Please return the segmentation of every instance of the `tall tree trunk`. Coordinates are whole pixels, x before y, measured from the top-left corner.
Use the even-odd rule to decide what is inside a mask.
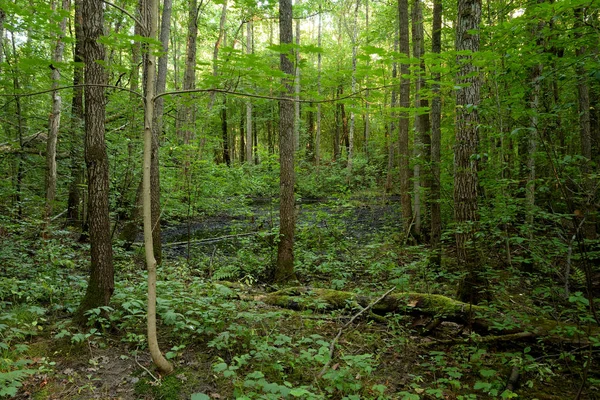
[[[475,236],[478,226],[479,217],[477,200],[478,178],[477,173],[478,169],[477,162],[473,157],[478,151],[478,108],[480,101],[480,89],[481,83],[477,74],[478,70],[472,62],[472,55],[459,55],[458,60],[459,70],[456,83],[459,88],[456,95],[456,135],[454,153],[454,200],[456,228],[457,258],[458,264],[466,274],[459,286],[458,293],[459,300],[466,302],[476,303],[485,297],[486,284],[479,267],[485,265],[476,253]],[[479,52],[479,28],[481,16],[481,0],[458,0],[458,18],[456,26],[456,48],[457,52],[468,51],[474,53]]]
[[[160,216],[161,212],[160,199],[160,181],[159,156],[160,138],[164,129],[164,97],[159,97],[155,102],[152,124],[151,159],[151,206],[153,243],[154,253],[156,260],[159,265],[162,263],[162,254]],[[161,55],[158,59],[157,67],[156,94],[164,93],[166,89],[168,53],[172,10],[172,0],[164,0],[163,6],[159,39],[161,43]]]
[[[246,149],[245,147],[246,154],[245,158],[247,163],[251,165],[253,164],[253,116],[252,103],[249,97],[246,101]],[[246,54],[251,56],[252,52],[252,38],[253,32],[252,25],[253,25],[251,20],[247,22],[246,47]]]
[[[145,58],[146,64],[144,69],[147,73],[145,84],[144,145],[143,176],[143,198],[144,242],[146,261],[148,273],[147,326],[148,343],[150,354],[155,364],[162,373],[169,373],[173,371],[173,367],[163,356],[159,348],[156,329],[156,301],[157,261],[154,254],[153,237],[152,205],[151,177],[152,165],[152,151],[154,111],[154,104],[153,99],[156,87],[156,57],[150,48]],[[157,35],[158,15],[158,8],[156,0],[145,0],[145,6],[148,16],[147,20],[148,28],[146,35],[150,40],[155,40]]]
[[[351,89],[353,95],[356,91],[356,78],[357,56],[357,47],[358,25],[358,13],[360,2],[360,0],[356,0],[354,12],[352,32],[352,66]],[[348,147],[347,166],[348,172],[352,172],[352,166],[354,147],[355,116],[354,110],[351,110],[350,115],[350,123],[348,135]]]
[[[212,73],[214,79],[219,75],[218,67],[218,56],[221,45],[225,39],[225,27],[227,12],[227,0],[223,2],[221,13],[219,25],[219,33],[213,49],[213,57],[212,61],[213,65],[213,69]],[[215,99],[216,92],[211,92],[210,97],[209,110],[213,110],[212,109]]]
[[[301,87],[300,82],[300,49],[299,49],[301,41],[300,36],[300,23],[301,19],[298,15],[295,24],[295,36],[296,50],[294,51],[295,57],[295,69],[294,90],[295,94],[294,111],[294,151],[298,151],[300,148],[300,104],[299,100]],[[296,6],[300,5],[301,0],[296,0]]]
[[[129,213],[126,217],[119,237],[124,243],[124,248],[129,249],[138,236],[139,230],[143,217],[143,178],[138,183],[134,203],[130,208]],[[131,46],[130,85],[129,101],[132,105],[138,103],[138,97],[133,93],[139,91],[140,81],[140,66],[142,63],[142,43],[138,40],[134,40]],[[139,17],[134,26],[134,34],[140,36],[144,35],[143,26],[147,24],[147,14],[143,0],[138,0],[137,11]],[[131,107],[129,117],[132,137],[136,135],[137,122],[139,113],[137,107]],[[122,200],[126,195],[126,191],[124,187],[120,194]],[[147,53],[147,44],[144,45],[144,61]],[[143,73],[143,79],[146,79],[147,72],[144,66]],[[127,204],[128,202],[123,200],[121,204]],[[144,84],[142,91],[146,89]],[[126,171],[130,174],[132,172]]]
[[[408,237],[412,229],[413,219],[410,189],[410,177],[411,173],[409,163],[409,114],[405,110],[410,107],[410,93],[409,64],[405,61],[400,63],[400,87],[399,104],[403,111],[400,111],[399,122],[399,161],[400,183],[400,197],[405,236]],[[410,56],[409,45],[409,33],[408,0],[398,0],[399,28],[399,52],[408,58]]]
[[[66,29],[67,19],[65,15],[61,20],[59,27],[60,32],[56,40],[55,48],[52,56],[51,73],[52,86],[53,92],[51,92],[52,98],[52,102],[51,111],[49,119],[49,126],[46,150],[46,202],[45,213],[46,231],[48,227],[50,221],[56,196],[57,177],[56,154],[56,149],[61,117],[61,109],[62,99],[58,90],[60,83],[60,72],[59,67],[63,60],[64,44],[63,40],[66,34]],[[61,11],[68,12],[70,4],[70,0],[62,0]],[[56,2],[52,1],[53,12],[56,13]]]
[[[321,120],[322,116],[321,112],[321,101],[317,105],[316,127],[315,144],[314,155],[316,164],[319,165],[320,163],[320,156],[321,126]],[[317,93],[320,99],[322,89],[321,85],[322,65],[322,54],[319,50],[317,57]],[[318,19],[318,33],[317,44],[320,49],[322,45],[322,5],[319,0]]]
[[[17,139],[19,143],[19,152],[17,156],[16,169],[16,178],[14,182],[14,204],[17,208],[17,216],[20,220],[23,216],[22,197],[22,191],[24,175],[24,162],[23,158],[24,140],[25,128],[26,130],[25,120],[23,116],[21,97],[15,94],[14,98],[17,123]],[[21,88],[18,72],[18,56],[14,33],[11,31],[12,57],[12,63],[8,60],[9,66],[12,70],[13,89],[15,93],[20,92]]]
[[[74,67],[73,68],[73,94],[71,106],[71,116],[70,127],[71,139],[70,150],[71,164],[70,169],[71,173],[67,206],[67,223],[73,225],[80,225],[84,218],[80,217],[81,187],[85,178],[83,169],[81,166],[83,159],[80,149],[83,144],[83,137],[79,134],[83,129],[84,114],[83,97],[83,88],[79,87],[83,81],[84,68],[79,65],[83,62],[83,42],[81,0],[74,0],[75,16],[74,20],[75,38],[75,44],[73,54]]]
[[[591,167],[592,157],[592,141],[590,105],[590,94],[589,73],[586,68],[582,58],[588,54],[588,47],[581,45],[576,50],[576,56],[581,59],[577,65],[578,84],[579,126],[581,146],[581,155],[585,158],[582,170],[583,174],[582,206],[586,220],[584,224],[584,234],[586,239],[592,240],[596,239],[595,208],[597,185],[597,179],[593,178],[589,175],[593,172]],[[585,23],[585,14],[581,8],[576,8],[575,13],[576,22],[574,28],[582,30]],[[580,31],[575,34],[580,37],[584,34]]]
[[[223,95],[222,99],[221,118],[221,130],[223,145],[223,159],[227,166],[231,166],[231,160],[229,148],[228,130],[227,117],[227,97]]]
[[[294,187],[295,183],[294,160],[294,105],[292,98],[294,91],[292,84],[292,77],[294,73],[294,67],[292,62],[293,52],[280,53],[280,70],[287,75],[281,80],[284,89],[279,102],[279,144],[280,166],[280,226],[277,262],[274,273],[274,281],[280,283],[296,280],[294,269],[294,254],[295,208]],[[291,45],[293,40],[292,0],[279,0],[280,45]]]
[[[431,210],[431,230],[430,243],[432,250],[432,265],[441,266],[441,235],[442,229],[441,208],[440,204],[441,196],[440,166],[441,158],[441,114],[442,108],[440,92],[440,84],[441,76],[440,72],[434,72],[432,78],[433,83],[432,89],[433,94],[431,108],[431,175],[432,173],[430,198]],[[432,47],[432,51],[438,58],[441,52],[442,4],[442,0],[434,0],[433,7]],[[439,57],[436,61],[436,67],[440,64]]]
[[[342,108],[342,104],[339,102],[335,102],[335,128],[333,138],[333,161],[339,161],[341,154],[340,145],[341,141],[342,119],[342,114],[341,112]],[[336,98],[338,99],[342,96],[343,92],[343,86],[339,85],[336,91]]]
[[[431,139],[429,135],[429,131],[430,127],[428,114],[424,111],[428,106],[428,102],[422,92],[425,88],[424,32],[423,27],[423,17],[421,0],[413,0],[412,18],[413,56],[419,60],[419,70],[418,75],[415,81],[415,106],[417,110],[415,117],[415,144],[414,148],[417,161],[414,167],[414,207],[415,233],[418,238],[422,239],[428,237],[428,225],[423,221],[427,219],[427,198],[431,184],[431,179],[427,169],[430,163],[430,151]]]
[[[366,158],[369,159],[369,151],[370,129],[370,112],[369,89],[367,88],[365,91],[365,105],[364,128],[364,132],[363,137],[364,145],[363,145]],[[369,16],[369,0],[365,0],[365,21],[366,43],[368,47],[370,45]],[[365,77],[365,85],[368,87],[369,85],[369,76],[367,71]],[[367,67],[368,72],[370,63],[370,58],[366,61]]]
[[[0,9],[0,63],[1,65],[4,61],[4,22],[6,18],[6,13],[1,7]],[[2,68],[0,65],[0,73],[3,73]]]
[[[91,252],[91,263],[89,283],[84,297],[75,315],[75,320],[82,324],[86,319],[85,311],[90,309],[108,305],[114,289],[114,276],[108,201],[109,189],[109,176],[104,124],[105,118],[105,90],[102,86],[107,84],[107,76],[103,66],[105,59],[104,45],[97,40],[103,35],[104,21],[103,3],[93,0],[82,0],[83,49],[85,57],[85,81],[86,85],[85,92],[85,157],[88,174],[88,211]]]
[[[392,88],[390,105],[391,109],[388,137],[388,156],[387,175],[385,188],[386,192],[391,191],[393,186],[394,156],[395,154],[395,140],[394,140],[396,128],[396,113],[395,109],[397,105],[397,92],[395,84]],[[399,39],[398,13],[397,13],[395,22],[393,51],[398,53]],[[392,67],[392,82],[396,82],[398,69],[396,60],[394,61]]]
[[[195,89],[196,81],[196,75],[195,71],[196,67],[197,42],[198,28],[198,19],[199,9],[197,0],[189,0],[189,14],[186,53],[186,59],[183,85],[182,90],[189,90]],[[195,114],[195,107],[190,96],[183,99],[179,120],[182,125],[179,134],[184,144],[189,145],[194,136]]]

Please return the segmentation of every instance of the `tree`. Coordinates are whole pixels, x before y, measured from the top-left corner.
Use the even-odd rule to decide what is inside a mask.
[[[144,236],[144,244],[148,276],[147,330],[148,345],[152,359],[161,372],[168,373],[173,372],[173,367],[164,357],[160,351],[157,338],[156,325],[156,299],[157,261],[154,256],[153,235],[151,180],[152,160],[152,152],[154,109],[154,98],[156,86],[156,57],[153,51],[148,51],[146,59],[146,68],[147,74],[145,95],[144,132],[143,192]],[[156,0],[146,0],[147,22],[147,37],[154,40],[157,36],[158,10]]]
[[[48,225],[52,214],[56,196],[57,182],[56,149],[61,117],[62,97],[57,89],[60,83],[60,73],[59,66],[62,62],[64,49],[64,38],[66,31],[67,17],[63,16],[60,20],[59,27],[60,32],[57,36],[54,50],[50,67],[53,92],[51,93],[52,97],[46,152],[46,201],[45,214],[46,224]],[[53,0],[52,7],[53,11],[59,16],[62,11],[67,12],[69,8],[69,0],[63,0],[58,13],[56,2]]]
[[[432,74],[432,89],[433,95],[431,103],[431,110],[430,114],[431,122],[431,176],[432,174],[430,199],[431,209],[431,224],[430,243],[433,255],[432,259],[433,265],[441,266],[441,256],[440,245],[442,229],[441,210],[440,202],[441,198],[440,170],[441,154],[441,114],[442,108],[440,92],[440,85],[441,75],[439,71]],[[433,7],[432,46],[432,52],[439,58],[441,51],[442,6],[442,0],[434,0]]]
[[[455,210],[454,215],[457,226],[455,234],[457,249],[457,262],[466,274],[459,286],[458,297],[462,302],[477,303],[485,297],[486,281],[481,275],[482,260],[477,256],[477,247],[474,242],[479,218],[477,199],[478,179],[477,157],[479,137],[478,107],[480,102],[480,91],[481,83],[475,66],[472,61],[473,57],[479,50],[479,26],[481,18],[481,0],[458,0],[458,17],[456,27],[456,49],[461,55],[457,58],[459,70],[455,84],[459,87],[456,92],[456,137],[454,151],[454,202]]]
[[[414,151],[416,157],[416,161],[414,167],[414,229],[415,235],[419,238],[426,235],[427,227],[422,221],[427,214],[427,203],[426,199],[430,185],[430,179],[426,169],[430,160],[429,153],[431,141],[429,134],[429,115],[423,110],[428,107],[428,102],[422,92],[425,88],[424,36],[423,19],[421,0],[414,0],[413,4],[412,13],[413,56],[419,60],[417,75],[415,82],[415,94],[414,98],[416,111],[415,120],[415,128]]]
[[[114,289],[113,255],[110,234],[110,225],[108,201],[109,189],[108,160],[104,135],[105,119],[105,86],[107,82],[107,77],[103,65],[105,58],[105,52],[104,45],[97,40],[103,35],[104,23],[103,3],[93,0],[83,0],[81,4],[82,8],[83,52],[85,56],[85,104],[86,108],[85,119],[85,158],[88,176],[88,212],[91,255],[90,277],[85,295],[77,311],[75,319],[80,322],[86,321],[85,312],[91,309],[108,305]]]
[[[280,57],[280,70],[287,75],[281,79],[284,88],[279,105],[279,145],[280,167],[280,225],[277,262],[274,273],[274,282],[283,283],[296,279],[294,271],[294,254],[293,250],[295,225],[295,206],[294,187],[295,183],[294,160],[294,104],[292,97],[294,90],[291,78],[294,74],[294,67],[292,61],[295,52],[289,50],[293,41],[292,6],[291,0],[279,0],[280,47],[282,46]]]
[[[245,160],[248,164],[253,165],[253,109],[251,99],[246,99],[246,123],[245,156]],[[253,36],[253,24],[251,19],[247,23],[246,48],[246,54],[250,56],[253,52],[252,46]]]
[[[161,264],[162,260],[161,232],[160,219],[161,210],[160,199],[160,181],[159,158],[159,150],[160,138],[163,132],[164,126],[163,118],[164,110],[164,97],[159,97],[155,102],[152,125],[151,158],[151,205],[153,245],[154,253],[158,264]],[[164,0],[162,13],[160,35],[159,39],[162,47],[160,56],[158,60],[156,86],[155,93],[158,94],[164,93],[166,89],[168,53],[172,10],[172,0]]]
[[[399,105],[401,109],[399,117],[399,159],[400,181],[400,197],[405,236],[408,237],[412,229],[413,220],[410,190],[409,142],[409,117],[407,109],[410,107],[410,90],[409,65],[408,58],[410,57],[409,44],[409,35],[408,0],[398,0],[399,30],[399,50],[403,58],[400,62],[400,84]]]
[[[80,218],[81,186],[85,178],[83,168],[81,168],[81,145],[83,141],[79,133],[85,117],[84,113],[83,90],[79,85],[83,82],[84,70],[80,64],[83,62],[83,41],[81,0],[74,0],[75,16],[74,21],[75,43],[73,51],[73,94],[71,108],[71,119],[70,123],[71,141],[70,145],[71,171],[69,190],[67,205],[67,222],[71,224],[80,224],[83,218]]]

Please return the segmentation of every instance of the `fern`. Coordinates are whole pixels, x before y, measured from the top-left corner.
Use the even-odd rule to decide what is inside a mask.
[[[223,280],[229,280],[238,279],[241,275],[241,271],[239,267],[234,265],[227,265],[217,269],[213,274],[212,279],[216,281]]]

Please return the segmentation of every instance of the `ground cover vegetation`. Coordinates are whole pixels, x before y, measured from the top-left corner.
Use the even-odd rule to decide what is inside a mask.
[[[600,4],[592,0],[537,1],[469,0],[450,1],[288,0],[188,0],[34,0],[0,2],[0,174],[0,306],[0,398],[33,399],[593,399],[600,398],[599,350],[600,256],[598,229],[600,138]]]

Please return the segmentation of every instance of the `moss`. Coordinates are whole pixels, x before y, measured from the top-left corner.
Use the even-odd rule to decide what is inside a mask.
[[[159,385],[153,385],[149,379],[140,379],[135,385],[135,394],[140,397],[145,396],[152,395],[153,398],[159,400],[176,400],[180,399],[180,394],[182,391],[182,382],[174,374],[166,376],[162,379]]]

